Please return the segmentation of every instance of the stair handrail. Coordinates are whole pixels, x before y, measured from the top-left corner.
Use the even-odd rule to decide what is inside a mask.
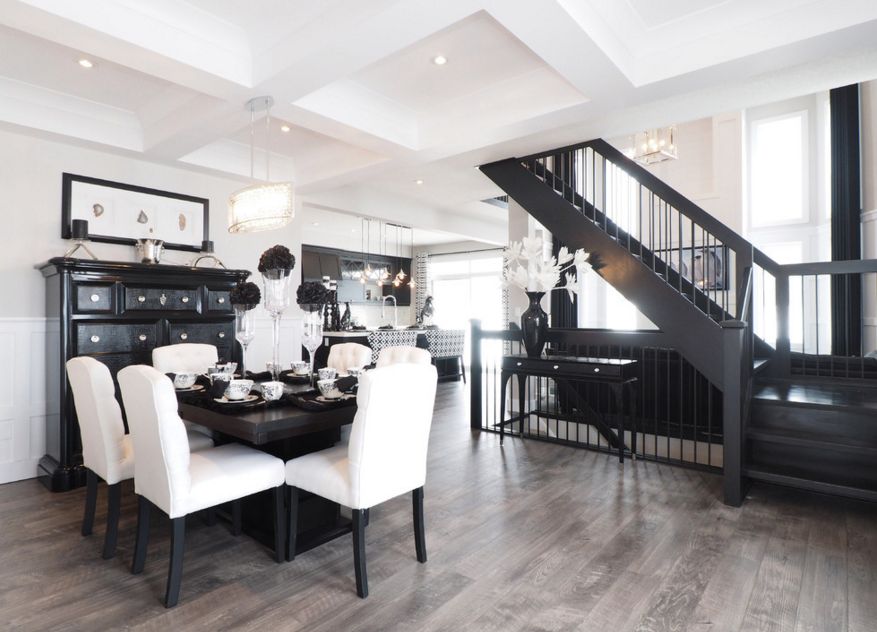
[[[753,247],[750,242],[679,192],[671,187],[632,159],[603,139],[599,138],[561,148],[541,152],[518,158],[522,162],[549,157],[580,149],[591,148],[611,161],[630,176],[694,222],[722,240],[724,244],[736,251],[744,250]]]
[[[745,268],[742,283],[743,298],[737,306],[737,320],[743,321],[747,322],[747,326],[751,326],[749,312],[751,306],[753,287],[753,270],[751,266]]]

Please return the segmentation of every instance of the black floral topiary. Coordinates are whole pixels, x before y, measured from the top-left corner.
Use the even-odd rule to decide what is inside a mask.
[[[230,301],[233,306],[242,306],[248,310],[253,309],[261,300],[261,293],[259,288],[254,282],[240,282],[230,292]]]
[[[258,266],[258,271],[263,273],[269,270],[278,270],[291,271],[295,265],[295,257],[287,247],[280,245],[275,245],[261,254]]]
[[[308,306],[322,306],[328,301],[329,291],[319,282],[312,281],[310,282],[304,282],[297,288],[297,301],[298,305],[304,308]]]

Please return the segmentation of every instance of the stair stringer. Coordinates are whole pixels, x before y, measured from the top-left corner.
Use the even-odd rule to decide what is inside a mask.
[[[673,346],[701,373],[715,385],[722,387],[722,361],[721,326],[677,292],[623,246],[581,214],[575,206],[561,197],[528,170],[516,159],[508,159],[481,166],[480,170],[553,234],[562,235],[565,243],[572,248],[582,248],[599,256],[602,266],[598,273],[665,333]]]

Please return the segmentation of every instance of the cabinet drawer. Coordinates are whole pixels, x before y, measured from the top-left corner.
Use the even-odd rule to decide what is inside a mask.
[[[212,312],[231,312],[233,308],[230,302],[230,292],[227,290],[208,290],[207,294],[208,298],[208,310]]]
[[[125,309],[129,311],[197,311],[199,307],[198,290],[194,288],[188,289],[163,289],[147,288],[125,287]]]
[[[76,329],[77,354],[82,355],[98,353],[124,353],[142,351],[149,351],[157,345],[157,327],[156,323],[136,324],[104,324],[80,323],[75,325]]]
[[[75,309],[79,312],[103,312],[108,313],[113,311],[113,285],[77,284],[75,287]]]
[[[211,344],[218,347],[231,347],[234,340],[234,325],[231,321],[227,323],[170,323],[170,331],[169,344],[190,343],[196,343]]]

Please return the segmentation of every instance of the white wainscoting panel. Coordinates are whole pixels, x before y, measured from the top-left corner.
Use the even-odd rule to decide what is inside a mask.
[[[0,318],[0,484],[36,476],[37,463],[45,452],[45,426],[47,418],[57,421],[58,413],[58,397],[46,397],[46,345],[58,346],[59,342],[58,322],[40,318]],[[56,365],[50,370],[58,370]]]

